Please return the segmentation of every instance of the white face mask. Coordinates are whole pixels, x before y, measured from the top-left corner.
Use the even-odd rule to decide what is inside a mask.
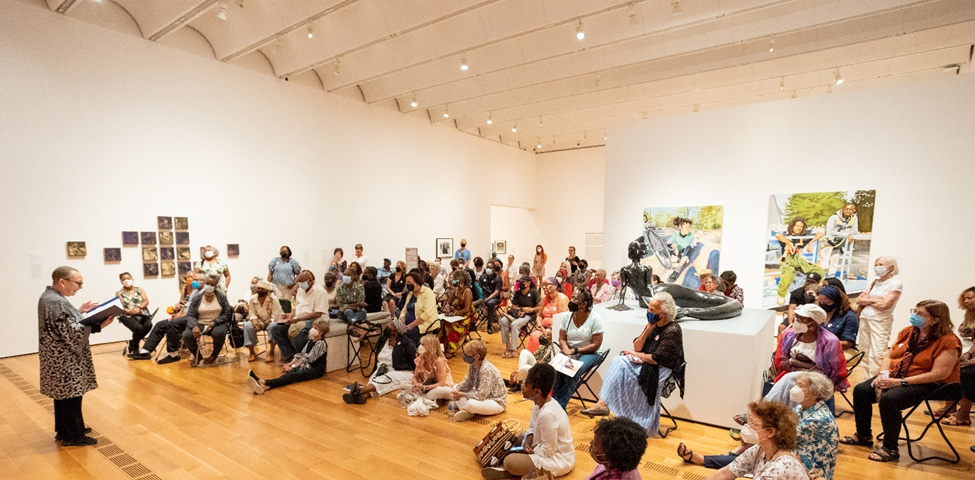
[[[761,440],[757,431],[756,432],[753,428],[746,424],[741,428],[740,433],[741,438],[743,442],[750,444],[758,444]]]
[[[805,399],[805,394],[800,387],[796,385],[791,388],[789,392],[789,397],[792,402],[797,403],[802,403]]]
[[[204,254],[205,258],[210,259],[214,257],[214,255],[213,251],[206,251]]]
[[[879,266],[875,266],[875,272],[877,276],[884,276],[887,272],[887,267],[878,265]]]
[[[203,289],[205,293],[210,294],[214,292],[215,291],[215,287],[211,285],[206,285]]]
[[[125,279],[127,280],[123,280],[122,285],[126,288],[131,288],[133,285],[133,280],[131,279]]]
[[[805,333],[809,330],[806,324],[798,319],[796,319],[793,324],[792,327],[796,334],[801,334]]]

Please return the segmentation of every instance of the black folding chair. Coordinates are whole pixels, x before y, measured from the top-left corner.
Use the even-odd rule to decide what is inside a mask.
[[[525,344],[527,340],[531,335],[538,327],[537,316],[531,316],[529,320],[519,331],[519,349],[525,348]]]
[[[662,411],[661,418],[667,418],[673,425],[659,429],[659,433],[662,438],[666,438],[673,431],[678,430],[678,425],[674,416],[669,411],[663,403],[663,398],[667,398],[674,392],[670,391],[665,397],[661,394],[660,405]],[[683,362],[679,368],[679,372],[672,372],[672,376],[680,374],[678,373],[686,370],[686,362]]]
[[[159,308],[157,307],[151,314],[149,317],[150,326],[153,326],[153,321],[155,317],[158,312]],[[122,356],[128,358],[127,353],[128,355],[128,343],[126,341],[122,351]],[[144,337],[141,341],[143,345],[146,340]]]
[[[864,358],[866,352],[858,352],[847,360],[847,378],[849,378],[852,373]],[[853,404],[848,396],[846,391],[841,391],[840,393],[845,402],[849,405],[851,411],[839,411],[838,407],[834,416],[838,418],[844,414],[853,413]]]
[[[597,360],[585,374],[580,379],[580,381],[573,394],[570,398],[578,400],[582,403],[584,409],[588,408],[586,404],[587,401],[595,403],[599,401],[599,397],[588,384],[589,381],[608,356],[611,349],[607,349],[602,352]],[[584,386],[588,391],[591,398],[587,398],[582,394],[581,390]]]
[[[955,464],[960,462],[960,456],[947,436],[941,424],[942,419],[948,416],[962,398],[961,382],[955,382],[940,386],[907,412],[902,419],[902,428],[905,436],[898,438],[906,441],[910,458],[916,462],[923,462],[936,459]],[[921,441],[932,426],[936,426],[941,436],[953,454],[953,459],[936,455],[920,458],[916,458],[912,448],[913,444]],[[909,432],[907,420],[921,404],[926,406],[928,416],[930,420],[918,437],[912,438]],[[936,411],[930,403],[932,401],[942,401],[946,402],[944,410],[940,415],[936,415]],[[882,434],[878,436],[878,440],[882,439]]]
[[[348,347],[346,372],[351,372],[358,368],[363,376],[369,377],[376,367],[374,360],[378,355],[378,351],[375,347],[375,340],[379,338],[382,334],[382,326],[368,321],[354,323],[355,328],[363,330],[363,334],[358,342],[354,342],[351,335],[347,336]],[[369,347],[369,354],[363,362],[361,353],[363,349]],[[359,359],[359,365],[354,365],[355,359]]]

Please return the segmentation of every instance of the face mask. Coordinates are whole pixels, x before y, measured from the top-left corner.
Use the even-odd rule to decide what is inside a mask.
[[[543,336],[540,336],[538,340],[540,345],[546,346],[544,345],[549,345],[550,341],[547,337]]]
[[[747,424],[741,427],[740,434],[741,438],[743,442],[750,444],[758,444],[761,440],[757,431],[756,431]]]
[[[541,253],[542,253],[541,249],[537,249],[536,252],[540,254]]]
[[[475,358],[465,353],[464,353],[463,357],[463,361],[468,364],[473,364],[475,360]]]
[[[398,266],[395,269],[396,272],[402,272],[402,268]]]
[[[290,257],[290,254],[286,252],[281,252],[280,255],[282,258],[286,259]]]
[[[797,386],[793,386],[789,392],[789,397],[792,402],[797,403],[801,403],[805,400],[805,395],[803,391]]]
[[[825,312],[829,313],[835,310],[837,305],[835,304],[826,305],[824,304],[820,304],[820,306]]]
[[[415,290],[415,285],[411,283],[407,283],[409,284],[406,284],[406,291],[411,292]]]
[[[885,275],[887,271],[887,267],[883,266],[875,266],[875,272],[877,276],[881,276]]]
[[[487,268],[486,270],[486,274],[489,276],[493,274],[493,270],[491,268]]]
[[[806,324],[796,319],[793,324],[792,327],[795,333],[799,334],[803,334],[807,332],[808,328]],[[748,443],[753,443],[752,441]]]
[[[919,328],[923,327],[926,321],[924,317],[921,316],[916,313],[912,313],[910,317],[910,322],[912,326]]]
[[[199,282],[194,280],[191,284],[192,288],[195,290],[200,288],[200,286]]]
[[[266,291],[258,291],[257,294],[260,297],[264,297],[269,293]]]
[[[303,290],[307,290],[309,287],[309,283],[307,282],[300,282],[299,284],[299,288],[301,288]]]
[[[313,338],[312,339],[318,338],[320,334],[317,329],[313,328],[309,331],[309,338]]]
[[[453,282],[451,282],[453,286],[457,286],[459,284],[459,280],[455,279],[453,280],[451,281]]]
[[[568,310],[571,312],[575,312],[579,310],[579,306],[576,302],[572,301],[571,300],[568,304]]]
[[[466,248],[467,245],[465,244],[461,244],[462,249],[463,248]]]
[[[206,285],[203,290],[205,293],[210,294],[214,292],[215,291],[215,287],[211,285]]]
[[[611,283],[614,288],[617,287],[619,287],[620,283],[620,281],[618,280],[612,280]]]
[[[347,285],[351,284],[352,280],[352,279],[350,276],[346,275],[347,276],[343,276],[342,283],[343,281],[343,284]]]
[[[659,314],[654,313],[650,312],[646,312],[648,313],[646,314],[648,323],[657,323],[659,320]]]
[[[214,257],[214,253],[211,251],[207,251],[204,253],[204,257],[208,259],[210,259]]]
[[[123,281],[122,284],[125,288],[131,288],[133,285],[133,280],[129,279],[127,279]]]

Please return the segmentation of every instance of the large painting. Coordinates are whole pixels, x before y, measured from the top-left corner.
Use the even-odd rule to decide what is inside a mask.
[[[800,193],[771,195],[769,204],[762,306],[771,307],[788,303],[788,293],[804,284],[806,276],[814,272],[823,277],[835,277],[842,281],[849,295],[866,290],[875,202],[875,190],[854,190],[812,193]]]
[[[645,208],[643,212],[643,233],[635,240],[643,245],[643,265],[650,266],[663,282],[680,284],[696,290],[700,285],[699,273],[706,268],[719,274],[720,249],[722,238],[723,206],[684,206],[682,207],[659,207]]]

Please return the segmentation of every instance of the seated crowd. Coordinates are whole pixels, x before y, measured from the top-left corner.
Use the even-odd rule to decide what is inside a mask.
[[[181,289],[179,301],[167,310],[169,317],[152,324],[147,293],[123,272],[118,293],[126,311],[119,321],[133,333],[124,353],[134,360],[148,360],[165,337],[166,344],[156,361],[160,365],[179,361],[181,348],[189,353],[191,364],[214,364],[235,329],[242,330],[242,344],[227,347],[249,349],[248,362],[257,361],[258,332],[266,332],[267,362],[282,361],[280,377],[262,380],[251,369],[246,381],[256,395],[293,383],[322,378],[326,373],[326,333],[340,325],[353,343],[374,342],[376,368],[365,383],[348,385],[342,399],[349,404],[365,404],[368,398],[398,392],[408,403],[449,404],[455,421],[504,413],[510,393],[519,392],[534,404],[529,426],[503,463],[483,469],[484,478],[550,478],[568,473],[576,464],[566,406],[582,380],[609,352],[603,345],[605,327],[594,305],[623,297],[617,272],[593,269],[572,250],[553,277],[544,277],[546,255],[539,245],[533,263],[473,257],[464,242],[449,263],[419,261],[417,268],[407,270],[406,262],[383,259],[383,268],[362,265],[368,260],[359,244],[350,263],[338,248],[320,284],[312,271],[301,268],[286,245],[269,264],[267,276],[252,278],[249,298],[232,306],[226,294],[231,279],[229,270],[211,246]],[[856,432],[840,439],[835,419],[834,393],[850,391],[847,362],[857,354],[860,320],[841,284],[811,273],[796,292],[780,329],[764,399],[748,404],[748,413],[735,416],[741,445],[725,455],[700,455],[681,443],[676,451],[682,460],[718,470],[709,478],[801,479],[834,477],[839,444],[873,447],[873,403],[878,405],[883,433],[882,445],[867,457],[880,462],[897,461],[901,414],[946,383],[961,382],[964,398],[955,411],[936,411],[946,425],[970,425],[969,411],[975,396],[975,286],[964,291],[958,301],[966,316],[955,336],[947,304],[925,299],[911,309],[910,326],[900,331],[880,362],[880,372],[852,388]],[[598,422],[589,453],[599,465],[590,479],[633,479],[648,438],[659,434],[662,399],[677,389],[683,398],[686,367],[683,340],[673,296],[659,292],[647,303],[647,323],[636,335],[631,348],[610,359],[596,403],[580,412],[590,417],[616,415]],[[744,294],[732,270],[717,276],[702,270],[700,291],[743,300]],[[517,368],[505,376],[492,362],[477,330],[500,334],[504,358],[518,358]],[[459,353],[469,368],[463,380],[455,385],[447,360]],[[209,356],[199,347],[202,337],[209,337]],[[555,359],[570,365],[568,373],[553,366]]]

